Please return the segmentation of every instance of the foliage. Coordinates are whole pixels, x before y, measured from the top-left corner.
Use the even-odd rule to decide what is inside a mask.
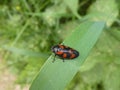
[[[55,61],[57,62],[53,64],[51,61],[54,59],[51,57],[48,59],[40,71],[40,72],[36,78],[31,86],[30,90],[38,90],[42,89],[43,90],[47,90],[48,87],[51,90],[55,90],[57,88],[59,90],[63,90],[65,87],[70,81],[78,71],[79,69],[79,68],[84,61],[88,55],[88,54],[93,46],[97,40],[102,31],[105,24],[104,22],[87,22],[83,23],[76,29],[72,33],[66,40],[65,38],[64,44],[72,46],[77,49],[80,53],[80,56],[76,59],[71,62],[68,62],[72,60],[66,60],[65,63],[61,62],[62,61],[57,61],[58,59]],[[55,76],[57,76],[58,79],[57,80]],[[96,28],[99,28],[97,31]],[[94,35],[92,34],[95,33]]]
[[[120,65],[119,67],[120,61],[119,62],[120,54],[120,29],[119,31],[120,23],[120,16],[119,12],[120,8],[120,1],[118,0],[89,0],[5,0],[0,2],[0,42],[0,54],[2,55],[5,62],[10,68],[12,72],[16,73],[18,76],[17,83],[25,84],[26,83],[31,83],[33,76],[35,76],[50,54],[50,49],[52,45],[60,43],[73,31],[76,27],[85,22],[92,21],[105,21],[107,25],[107,30],[102,33],[94,48],[87,59],[78,72],[70,84],[66,88],[66,90],[104,90],[119,90],[120,83],[119,79],[119,71]],[[75,44],[70,44],[73,45]]]

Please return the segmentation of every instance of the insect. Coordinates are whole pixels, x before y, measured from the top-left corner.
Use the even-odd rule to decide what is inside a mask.
[[[54,54],[55,54],[53,62],[55,61],[55,57],[57,56],[61,58],[63,61],[64,63],[64,59],[73,59],[78,57],[79,56],[79,52],[76,50],[70,47],[63,45],[58,44],[58,45],[53,46],[51,49]]]

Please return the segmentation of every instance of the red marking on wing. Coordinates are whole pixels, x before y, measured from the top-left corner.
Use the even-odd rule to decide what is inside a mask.
[[[75,58],[75,54],[71,54],[70,59],[71,59]]]
[[[67,56],[67,54],[65,52],[63,55],[63,58],[66,58]]]
[[[59,55],[63,54],[64,53],[60,51],[58,52],[55,53]]]

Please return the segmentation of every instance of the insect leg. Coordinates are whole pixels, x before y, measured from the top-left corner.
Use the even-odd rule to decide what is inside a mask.
[[[52,62],[54,63],[56,55],[55,53],[54,58]]]
[[[65,62],[64,57],[63,60],[62,58],[63,62]]]

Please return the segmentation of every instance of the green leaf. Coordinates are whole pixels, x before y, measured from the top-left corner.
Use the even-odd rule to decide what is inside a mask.
[[[119,10],[117,6],[116,0],[96,0],[96,2],[91,5],[88,11],[89,11],[88,14],[90,15],[88,15],[92,20],[93,22],[93,20],[98,21],[100,20],[105,21],[108,26],[111,26],[112,24],[116,19],[119,13]]]
[[[104,74],[105,76],[104,80],[103,81],[104,86],[105,90],[120,90],[120,66],[116,66],[118,65],[113,63],[109,65],[109,70],[107,67],[106,69],[106,73],[108,74]]]
[[[78,2],[80,1],[76,0],[64,0],[65,3],[69,8],[75,16],[79,19],[81,19],[81,18],[78,13],[77,10],[78,12]]]
[[[69,83],[78,71],[82,63],[84,62],[88,55],[90,51],[96,42],[102,31],[104,27],[105,23],[103,22],[85,22],[76,28],[71,34],[64,42],[65,45],[72,47],[80,52],[80,56],[77,58],[73,60],[65,60],[64,64],[61,59],[56,58],[56,60],[53,64],[52,61],[54,57],[52,56],[48,59],[41,69],[37,76],[34,80],[30,88],[30,90],[60,90],[64,90],[65,88]]]
[[[15,54],[24,55],[36,57],[43,57],[44,58],[48,56],[48,55],[41,52],[42,53],[38,52],[40,53],[36,52],[30,51],[24,49],[20,49],[15,47],[3,46],[1,47],[4,48],[6,50]]]

